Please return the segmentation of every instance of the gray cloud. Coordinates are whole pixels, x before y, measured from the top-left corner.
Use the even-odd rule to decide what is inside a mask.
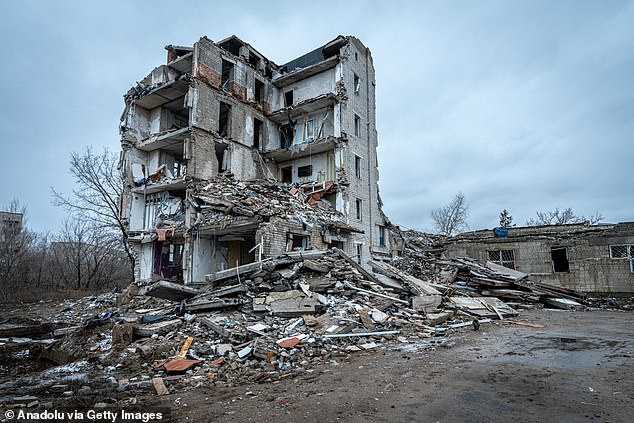
[[[134,83],[165,60],[164,44],[191,44],[204,34],[216,41],[234,33],[280,64],[342,34],[356,35],[372,50],[377,74],[377,108],[382,196],[391,221],[410,227],[431,230],[430,210],[447,202],[461,189],[471,204],[470,226],[474,229],[495,226],[500,209],[508,208],[520,224],[537,211],[569,206],[586,216],[600,210],[608,221],[634,220],[631,178],[634,95],[634,3],[573,1],[547,2],[414,2],[393,4],[367,1],[305,3],[276,1],[271,3],[237,2],[225,5],[191,2],[181,7],[166,1],[140,2],[26,1],[0,3],[0,55],[4,62],[0,84],[0,138],[6,169],[0,181],[0,206],[17,197],[29,205],[30,223],[36,230],[56,229],[64,214],[50,205],[50,185],[67,192],[73,187],[67,168],[70,153],[88,144],[118,150],[118,120],[123,106],[122,95]]]

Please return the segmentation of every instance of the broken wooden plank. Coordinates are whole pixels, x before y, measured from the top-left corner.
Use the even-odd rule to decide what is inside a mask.
[[[157,395],[161,396],[169,394],[169,391],[165,385],[163,381],[163,378],[159,377],[156,377],[151,379],[153,385],[157,394]]]

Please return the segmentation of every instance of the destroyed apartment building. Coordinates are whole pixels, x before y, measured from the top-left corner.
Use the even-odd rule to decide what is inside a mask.
[[[449,258],[468,257],[483,262],[490,262],[529,274],[534,281],[539,281],[583,292],[592,293],[631,294],[634,290],[634,222],[592,225],[585,223],[575,224],[521,227],[515,227],[507,229],[481,230],[462,234],[449,241],[445,246],[444,256]]]
[[[377,134],[375,124],[375,75],[370,51],[357,38],[340,36],[325,45],[283,65],[277,65],[234,35],[217,43],[204,36],[190,47],[167,45],[167,63],[156,68],[127,93],[120,126],[122,150],[120,165],[127,179],[121,209],[136,258],[135,282],[163,279],[187,283],[200,282],[213,273],[293,251],[318,250],[337,247],[366,267],[369,259],[389,259],[391,255],[387,218],[382,214],[378,186]]]

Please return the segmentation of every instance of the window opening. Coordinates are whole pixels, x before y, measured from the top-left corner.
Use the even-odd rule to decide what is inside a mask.
[[[357,220],[361,221],[362,219],[362,200],[360,199],[356,199],[356,216]]]
[[[254,118],[254,129],[253,142],[253,146],[256,148],[260,148],[262,139],[262,136],[263,122],[258,119]]]
[[[381,225],[378,225],[379,242],[379,246],[381,247],[385,247],[385,227]]]
[[[230,137],[231,113],[231,105],[221,102],[220,101],[219,116],[219,127],[218,132],[221,137],[226,138]]]
[[[263,83],[257,79],[255,79],[254,93],[255,101],[259,103],[263,101],[264,95],[264,83]]]
[[[360,136],[361,132],[361,119],[358,115],[354,114],[354,132],[355,136]]]
[[[315,137],[315,123],[314,119],[311,119],[305,122],[305,141],[312,141]]]
[[[493,251],[487,251],[488,255],[488,261],[504,266],[511,269],[516,269],[515,265],[514,250],[495,250]]]
[[[228,89],[228,83],[234,79],[233,76],[234,67],[233,63],[230,62],[223,59],[222,61],[221,80],[221,85],[224,90]]]
[[[358,94],[360,89],[360,79],[358,75],[356,74],[354,74],[353,81],[354,92]]]
[[[294,101],[293,96],[293,92],[292,90],[290,91],[285,92],[284,98],[285,100],[285,107],[288,107],[292,105]]]
[[[292,183],[292,166],[287,166],[289,167],[284,167],[281,169],[282,177],[282,179],[281,177],[283,183]]]
[[[313,172],[312,165],[305,165],[307,166],[302,166],[298,167],[297,172],[298,170],[298,177],[311,177]]]
[[[357,263],[360,264],[362,264],[362,259],[363,251],[362,244],[357,243],[356,246]]]
[[[569,263],[567,255],[567,248],[563,247],[556,248],[552,248],[551,252],[553,271],[556,273],[569,272]]]
[[[355,155],[355,174],[357,178],[361,178],[361,157]]]

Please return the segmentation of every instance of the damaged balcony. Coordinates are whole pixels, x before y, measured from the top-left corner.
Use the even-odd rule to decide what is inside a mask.
[[[185,96],[189,89],[189,83],[185,74],[175,80],[169,81],[160,85],[147,87],[134,102],[138,106],[142,107],[149,110],[165,105],[169,108],[168,104],[180,98]]]
[[[313,98],[307,99],[276,111],[272,113],[268,116],[270,120],[280,125],[287,124],[291,120],[296,119],[304,115],[313,113],[321,109],[332,107],[338,102],[338,97],[333,93],[325,93]]]
[[[155,171],[145,176],[145,167],[138,164],[133,164],[133,176],[136,187],[132,189],[132,193],[145,194],[150,194],[165,191],[184,191],[186,188],[186,167],[182,162],[175,161],[172,165],[172,170],[169,169],[167,164],[163,164]]]
[[[190,128],[188,127],[169,130],[154,134],[145,139],[138,144],[138,149],[149,152],[160,149],[171,151],[183,151],[183,143],[190,133]]]
[[[342,139],[331,136],[313,141],[305,142],[298,144],[294,144],[286,148],[265,152],[264,155],[268,158],[273,160],[279,163],[288,161],[293,159],[305,157],[316,154],[332,151],[339,147]]]

